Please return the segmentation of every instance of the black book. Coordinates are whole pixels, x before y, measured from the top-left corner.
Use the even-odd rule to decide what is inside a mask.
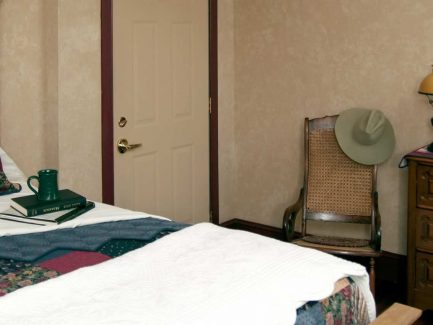
[[[37,225],[44,226],[48,223],[60,224],[67,221],[74,219],[79,216],[95,207],[95,202],[87,201],[86,205],[81,207],[49,213],[45,214],[40,217],[29,217],[25,216],[13,208],[6,211],[0,212],[0,219],[13,222],[24,223]]]
[[[49,201],[39,201],[36,195],[30,195],[14,198],[12,198],[11,207],[15,209],[26,216],[30,217],[43,214],[80,207],[86,206],[86,199],[85,197],[67,189],[59,190],[59,197],[57,200]]]

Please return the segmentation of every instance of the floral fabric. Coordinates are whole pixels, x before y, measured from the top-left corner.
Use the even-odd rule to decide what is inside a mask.
[[[3,170],[3,166],[0,158],[0,195],[4,195],[12,193],[19,192],[21,189],[21,185],[17,183],[10,183],[6,175]]]
[[[308,325],[312,324],[335,325],[357,325],[368,324],[369,322],[366,303],[359,289],[350,278],[350,284],[333,295],[318,302],[309,302],[297,310],[297,318],[296,325]]]
[[[4,195],[13,193],[18,192],[21,190],[21,185],[17,183],[12,183],[8,181],[6,174],[2,171],[0,171],[0,195]]]
[[[61,274],[53,270],[46,269],[39,266],[34,265],[30,265],[20,270],[15,273],[11,272],[1,276],[0,279],[0,296],[3,296],[9,293],[18,289],[44,281],[56,277]]]

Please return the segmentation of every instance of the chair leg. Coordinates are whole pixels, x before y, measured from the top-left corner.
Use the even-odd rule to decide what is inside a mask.
[[[373,295],[374,298],[375,296],[375,261],[373,257],[371,257],[370,260],[370,269],[369,273],[370,281],[370,289]]]

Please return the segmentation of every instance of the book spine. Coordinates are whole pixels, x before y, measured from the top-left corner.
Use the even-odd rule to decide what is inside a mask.
[[[95,203],[90,201],[88,201],[84,207],[79,208],[75,209],[56,219],[55,220],[56,223],[59,224],[73,219],[94,208],[95,207]]]
[[[39,208],[27,209],[27,216],[30,217],[43,214],[74,208],[84,206],[86,205],[86,199],[84,197],[75,199],[72,200],[56,202],[55,204],[41,208]]]

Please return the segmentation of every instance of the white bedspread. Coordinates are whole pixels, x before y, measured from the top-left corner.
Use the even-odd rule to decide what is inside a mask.
[[[375,311],[374,301],[368,287],[368,276],[364,267],[324,253],[241,231],[230,230],[207,223],[203,223],[178,231],[142,248],[98,265],[81,269],[51,280],[19,290],[0,298],[0,320],[5,324],[208,324],[291,324],[295,321],[296,309],[309,300],[318,300],[332,294],[334,282],[343,277],[351,276],[361,288],[367,300],[370,317],[374,319]]]

